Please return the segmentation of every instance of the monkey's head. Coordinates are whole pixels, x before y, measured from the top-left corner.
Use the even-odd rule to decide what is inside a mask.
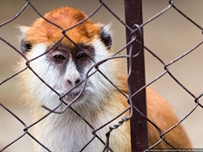
[[[95,66],[97,63],[107,58],[111,55],[110,50],[112,42],[108,26],[103,26],[100,24],[95,24],[89,19],[83,22],[86,17],[85,14],[73,8],[67,7],[56,9],[44,15],[45,19],[41,18],[37,19],[32,25],[31,27],[27,27],[23,26],[20,28],[22,33],[21,48],[23,54],[30,60],[28,64],[33,70],[27,69],[21,75],[24,87],[28,98],[33,98],[37,101],[39,105],[44,105],[50,108],[54,108],[60,103],[59,96],[64,96],[62,101],[69,103],[77,97],[79,97],[73,105],[82,106],[86,103],[90,106],[99,106],[101,101],[108,101],[107,97],[114,88],[112,86],[104,77],[102,73],[111,80],[113,80],[116,74],[112,61],[108,61],[100,65]],[[55,90],[55,92],[45,85],[33,72],[33,71],[51,87]],[[22,69],[25,65],[26,61],[21,59],[19,69]]]

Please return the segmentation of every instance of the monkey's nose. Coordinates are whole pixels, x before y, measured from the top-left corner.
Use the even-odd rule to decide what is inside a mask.
[[[75,86],[81,82],[82,81],[78,78],[73,80],[68,79],[67,81],[69,85],[74,86]]]

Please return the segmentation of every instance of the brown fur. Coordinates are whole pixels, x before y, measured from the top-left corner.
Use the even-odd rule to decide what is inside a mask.
[[[31,29],[28,32],[25,41],[27,41],[31,43],[31,44],[42,43],[49,44],[50,42],[53,43],[57,42],[63,36],[62,31],[62,29],[67,29],[73,26],[86,18],[85,14],[73,8],[68,7],[64,7],[62,8],[56,9],[44,15],[45,18],[53,23],[57,24],[59,27],[56,26],[48,22],[42,18],[37,19],[33,24]],[[101,27],[97,24],[93,24],[93,22],[89,19],[83,23],[65,32],[68,37],[72,39],[75,43],[79,44],[81,43],[88,44],[99,34],[100,30]],[[65,38],[63,40],[69,47],[74,46],[70,41]]]
[[[178,119],[177,118],[174,114],[172,110],[170,105],[158,94],[156,92],[149,88],[147,88],[147,111],[148,118],[152,121],[164,132],[177,123],[178,123]],[[183,125],[179,125],[176,127],[164,136],[167,141],[176,148],[192,148],[192,146],[188,137],[185,131],[182,126]],[[148,124],[148,129],[149,147],[160,139],[159,135],[159,131],[153,126],[149,123]],[[163,141],[155,148],[170,148],[170,146]]]
[[[178,119],[173,112],[171,107],[168,102],[164,99],[152,89],[148,87],[147,89],[146,87],[146,92],[147,112],[147,117],[160,128],[162,132],[166,131],[178,122]],[[184,129],[181,124],[180,124],[165,135],[164,136],[164,137],[170,144],[176,148],[192,148],[192,146],[188,137]],[[149,147],[153,145],[161,139],[159,130],[154,127],[149,121],[148,123],[148,145]],[[119,78],[116,80],[123,80],[118,82],[120,82],[119,84],[117,81],[117,86],[123,91],[127,93],[128,88],[127,87],[127,79],[126,75],[121,74],[117,75]],[[154,148],[172,148],[165,142],[163,141]],[[120,101],[127,107],[125,98]],[[117,63],[118,65],[120,64],[121,66],[121,63]],[[120,96],[122,96],[121,93]]]

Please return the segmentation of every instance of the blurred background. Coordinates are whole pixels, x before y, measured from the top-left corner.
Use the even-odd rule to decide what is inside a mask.
[[[175,9],[172,8],[165,13],[145,26],[144,27],[144,44],[161,58],[166,64],[183,54],[202,41],[203,36],[202,31],[178,13]],[[171,73],[190,91],[198,98],[203,92],[203,47],[202,45],[191,53],[169,67]],[[172,106],[179,119],[183,119],[195,106],[194,98],[184,90],[167,74],[150,86],[163,96]],[[15,77],[0,86],[0,102],[26,123],[28,126],[31,122],[29,115],[29,110],[19,103],[20,92],[16,86],[17,78]],[[16,27],[20,25],[24,25],[28,26],[32,24],[35,19],[39,17],[37,13],[29,6],[15,20],[4,26],[0,27],[0,37],[4,39],[14,46],[19,49],[19,37],[20,33]],[[0,106],[0,150],[23,134],[23,125],[9,113],[5,109]],[[74,7],[83,11],[88,15],[100,4],[97,0],[32,0],[31,2],[41,14],[62,6],[69,6]],[[104,6],[91,18],[95,22],[99,22],[105,24],[112,23],[113,43],[113,50],[118,50],[125,45],[125,28]],[[203,135],[203,109],[199,107],[182,123],[190,138],[194,148],[203,148],[203,143],[202,139]],[[0,41],[0,83],[10,76],[14,74],[13,70],[20,56],[18,53],[2,41]],[[174,2],[177,7],[201,26],[203,25],[203,0],[179,0]],[[0,24],[15,16],[19,12],[26,2],[25,0],[0,0]],[[146,79],[146,83],[151,82],[164,71],[164,66],[145,49]],[[169,5],[168,0],[143,0],[143,21],[147,20],[165,8]],[[32,151],[32,139],[26,135],[25,136],[4,151]],[[122,20],[125,21],[124,4],[124,0],[105,0],[106,5]],[[203,104],[201,97],[199,101]]]

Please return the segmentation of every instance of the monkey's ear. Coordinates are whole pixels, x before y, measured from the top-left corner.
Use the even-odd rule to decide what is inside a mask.
[[[21,50],[23,54],[24,54],[29,51],[32,47],[31,43],[30,43],[26,41],[25,40],[26,35],[28,31],[30,28],[31,27],[23,26],[19,26],[18,28],[20,29],[21,33],[20,40],[21,38]]]
[[[31,47],[32,49],[32,44],[26,41],[25,42],[22,38],[21,43],[21,50],[24,55],[26,52],[30,51]]]
[[[107,48],[108,49],[110,49],[112,45],[112,40],[110,30],[111,24],[109,24],[107,25],[102,27],[100,35],[100,37],[102,41]]]

